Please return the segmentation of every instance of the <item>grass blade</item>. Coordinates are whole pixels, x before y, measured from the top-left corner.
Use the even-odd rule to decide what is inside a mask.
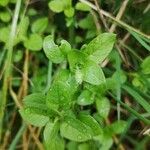
[[[130,87],[126,85],[125,86],[124,84],[123,89],[129,93],[142,107],[148,112],[150,113],[150,104],[140,95],[134,90]]]

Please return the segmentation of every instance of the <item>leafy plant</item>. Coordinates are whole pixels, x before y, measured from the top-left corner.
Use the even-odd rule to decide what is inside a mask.
[[[147,1],[120,1],[96,0],[92,1],[84,0],[50,0],[46,1],[36,0],[0,0],[0,104],[0,149],[5,150],[25,149],[54,150],[84,150],[135,149],[139,150],[149,148],[149,128],[150,122],[149,118],[150,106],[149,100],[150,96],[150,59],[149,52],[150,48],[149,43],[149,5]]]
[[[59,63],[68,62],[69,68],[64,69],[60,69],[53,79],[52,84],[48,92],[44,94],[40,93],[35,93],[28,96],[24,98],[24,109],[19,110],[21,115],[27,122],[37,126],[45,126],[44,133],[44,138],[46,146],[50,149],[64,149],[64,143],[62,137],[68,139],[72,141],[80,142],[84,142],[89,140],[93,140],[97,136],[104,136],[103,127],[93,118],[91,113],[86,113],[81,110],[80,106],[93,105],[96,101],[96,105],[99,113],[102,117],[106,118],[109,112],[109,100],[98,96],[95,91],[90,92],[90,89],[86,89],[85,84],[100,86],[101,84],[105,84],[105,79],[104,74],[98,63],[103,61],[108,55],[112,49],[115,41],[115,35],[110,33],[103,33],[98,36],[89,43],[85,48],[80,50],[72,49],[69,43],[63,40],[60,45],[55,45],[52,35],[45,37],[44,41],[43,46],[44,51],[48,59],[54,63]],[[114,133],[120,133],[120,131],[115,131],[119,126],[114,124],[110,129]],[[58,140],[62,141],[62,145],[60,148]],[[121,130],[123,131],[124,127],[122,125]],[[76,93],[82,93],[80,95]],[[50,147],[47,145],[52,145]],[[106,109],[108,109],[106,113]]]

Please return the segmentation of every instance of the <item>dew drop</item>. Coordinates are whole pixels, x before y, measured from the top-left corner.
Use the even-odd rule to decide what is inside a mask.
[[[25,111],[25,113],[30,113],[30,108],[26,108]]]
[[[82,139],[81,135],[78,135],[77,137],[80,141]]]

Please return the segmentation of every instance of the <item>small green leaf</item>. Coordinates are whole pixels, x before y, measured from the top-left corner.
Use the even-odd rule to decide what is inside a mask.
[[[56,121],[53,123],[49,122],[45,127],[44,132],[44,138],[46,150],[64,150],[64,143],[63,139],[59,136],[58,135],[59,127],[59,123],[60,122]]]
[[[93,133],[93,136],[99,135],[103,133],[102,131],[102,127],[101,129],[100,124],[98,124],[98,123],[92,116],[83,114],[80,114],[78,118],[79,120],[85,124],[85,125],[90,127]]]
[[[59,13],[63,11],[64,9],[64,5],[63,0],[54,0],[50,1],[48,5],[51,10],[57,13]]]
[[[23,54],[22,50],[18,50],[14,52],[13,59],[14,62],[20,62],[23,57]]]
[[[49,36],[45,37],[43,44],[43,48],[46,55],[48,59],[49,59],[54,63],[60,63],[64,60],[64,56],[62,52],[60,50],[58,46],[58,45],[55,44],[53,40],[53,38],[50,34]]]
[[[7,11],[2,11],[4,12],[0,12],[0,19],[4,22],[9,22],[11,18],[11,16],[9,12]]]
[[[110,104],[109,100],[105,97],[102,97],[96,100],[96,107],[98,112],[101,117],[106,118],[107,118],[110,110]]]
[[[62,136],[70,140],[78,142],[81,142],[89,140],[92,138],[92,133],[91,129],[79,120],[71,117],[66,117],[65,116],[64,121],[61,125],[60,128],[60,132]]]
[[[48,25],[48,19],[45,17],[37,19],[35,22],[34,21],[31,27],[32,32],[35,33],[40,33],[44,32]]]
[[[86,11],[90,11],[91,10],[89,6],[81,2],[78,2],[75,7],[77,10]]]
[[[65,54],[63,55],[67,55],[71,50],[71,46],[66,40],[62,40],[61,43],[60,47],[59,45],[60,50]]]
[[[105,82],[105,77],[102,70],[99,65],[92,61],[88,61],[84,66],[82,70],[83,74],[83,80],[91,84],[95,85],[99,85]]]
[[[10,31],[10,28],[8,27],[4,27],[0,29],[0,42],[2,42],[7,43]]]
[[[1,6],[5,7],[9,2],[9,0],[0,0],[0,6]]]
[[[117,121],[110,125],[105,128],[105,132],[106,130],[108,134],[112,136],[115,134],[119,134],[124,132],[124,131],[127,126],[127,122],[122,120],[118,120],[120,121]]]
[[[74,50],[68,53],[68,58],[70,70],[74,72],[77,68],[80,69],[82,68],[86,61],[86,56],[87,58],[86,54],[82,53],[83,52],[76,50]]]
[[[26,122],[35,126],[40,127],[45,126],[45,124],[49,121],[49,117],[42,115],[33,113],[30,109],[31,108],[25,108],[27,109],[23,109],[19,110],[20,113],[22,117]]]
[[[74,8],[71,7],[64,10],[64,12],[65,16],[69,17],[73,17],[74,13]]]
[[[26,41],[27,36],[27,32],[29,25],[30,21],[29,23],[29,17],[24,17],[21,21],[18,28],[19,33],[18,31],[18,37],[19,39],[24,41],[25,39]]]
[[[78,150],[91,150],[90,147],[89,143],[81,143],[80,145],[79,143]]]
[[[89,55],[89,59],[95,61],[97,63],[101,63],[108,55],[111,51],[113,47],[116,37],[116,35],[112,33],[104,33],[102,34],[101,34],[94,39],[89,43],[84,51],[86,53]]]
[[[70,141],[68,142],[66,148],[67,146],[67,150],[77,150],[78,148],[78,143],[73,141]]]
[[[36,34],[30,34],[32,35],[28,38],[30,39],[28,39],[24,42],[24,46],[29,50],[34,51],[40,51],[42,48],[42,37],[40,35]]]
[[[89,14],[84,19],[80,20],[78,24],[80,28],[90,31],[89,30],[94,30],[95,29],[95,26],[94,26],[94,21],[93,21],[93,18],[91,14]],[[85,46],[83,45],[83,46]],[[87,45],[86,45],[87,46]],[[85,47],[84,48],[85,48]]]
[[[25,107],[36,107],[40,109],[42,106],[44,109],[46,102],[46,96],[42,93],[35,93],[31,94],[27,96],[23,99],[23,104],[24,102]]]
[[[49,91],[48,90],[47,99],[47,104],[49,107],[49,108],[53,109],[57,110],[56,109],[60,108],[64,110],[69,108],[71,103],[70,103],[72,99],[72,95],[71,91],[72,92],[70,88],[70,85],[65,83],[65,82],[60,81],[58,82],[57,82],[54,84],[53,85]]]
[[[80,106],[84,106],[92,104],[94,102],[94,98],[92,94],[89,90],[84,90],[79,96],[77,100],[77,104],[82,105]]]

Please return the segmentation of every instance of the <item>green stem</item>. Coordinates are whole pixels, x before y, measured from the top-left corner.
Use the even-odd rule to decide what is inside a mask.
[[[19,141],[21,136],[26,128],[27,127],[25,123],[23,123],[21,127],[17,133],[15,137],[10,145],[9,149],[7,150],[15,150],[16,148],[16,146]]]
[[[51,84],[52,76],[52,62],[50,60],[48,64],[48,69],[47,82],[46,89],[45,87],[44,93],[47,93],[50,88]]]
[[[8,89],[9,85],[8,87],[8,82],[10,77],[11,69],[11,64],[13,49],[14,41],[16,33],[18,19],[21,5],[21,0],[17,0],[17,1],[14,14],[12,23],[11,27],[11,31],[9,37],[9,39],[7,47],[8,49],[6,58],[5,63],[6,69],[4,73],[4,77],[2,91],[2,99],[0,103],[0,139],[1,141],[2,134],[3,122],[5,107],[7,99],[7,93]]]

